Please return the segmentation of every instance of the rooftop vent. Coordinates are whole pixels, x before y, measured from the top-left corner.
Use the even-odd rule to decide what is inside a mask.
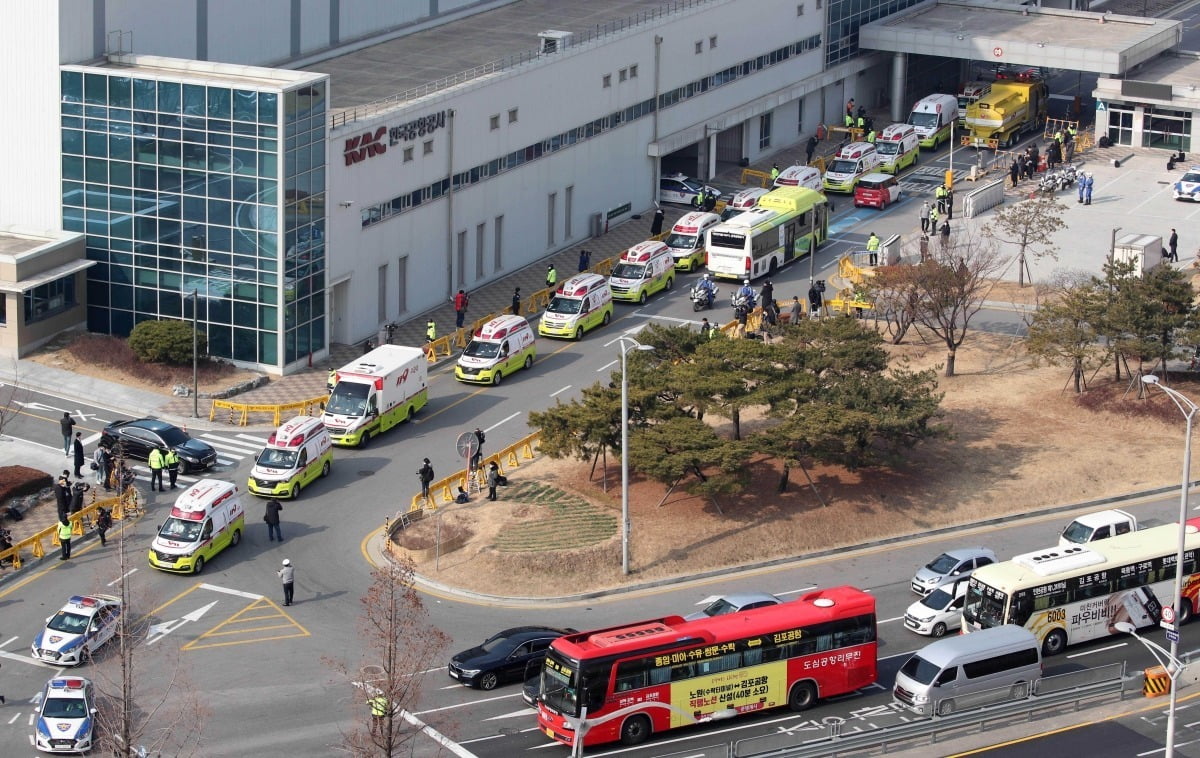
[[[554,53],[566,48],[570,45],[574,35],[571,32],[558,30],[549,30],[538,33],[538,36],[541,41],[540,48],[540,54],[546,54]]]

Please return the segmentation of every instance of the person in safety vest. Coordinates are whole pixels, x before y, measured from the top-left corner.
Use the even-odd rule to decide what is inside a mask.
[[[771,180],[773,182],[779,177],[780,171],[778,164],[773,164],[770,174]]]
[[[545,281],[547,289],[554,289],[557,279],[557,273],[555,268],[552,264],[547,267],[546,279]]]
[[[148,455],[148,463],[151,470],[151,490],[154,491],[157,482],[158,491],[164,491],[163,484],[162,473],[166,465],[165,456],[162,449],[156,448]]]
[[[169,487],[173,490],[177,488],[177,479],[180,467],[180,458],[177,452],[173,449],[168,449],[164,457],[164,462],[168,473]]]
[[[73,531],[72,527],[68,521],[62,519],[57,526],[57,534],[60,541],[61,552],[59,560],[68,560],[71,556],[71,540]]]
[[[431,318],[427,320],[426,333],[427,343],[432,343],[436,338],[436,322]]]
[[[874,266],[878,265],[878,254],[880,246],[880,240],[876,234],[872,231],[866,243],[866,250],[870,253],[869,260],[870,261],[869,265]]]

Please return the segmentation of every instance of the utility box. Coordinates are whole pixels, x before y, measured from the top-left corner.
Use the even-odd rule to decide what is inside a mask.
[[[1146,272],[1151,270],[1162,262],[1163,248],[1161,236],[1134,234],[1128,234],[1118,239],[1115,244],[1113,256],[1114,262],[1133,263],[1133,275],[1140,277]]]

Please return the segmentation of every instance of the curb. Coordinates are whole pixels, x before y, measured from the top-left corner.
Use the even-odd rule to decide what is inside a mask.
[[[466,600],[511,607],[537,607],[576,603],[614,596],[622,596],[666,586],[679,586],[723,576],[735,576],[765,569],[801,565],[810,560],[867,550],[887,545],[895,545],[926,538],[947,535],[963,530],[998,525],[1082,509],[1088,509],[1170,493],[1179,490],[1178,484],[1153,489],[1062,505],[1046,507],[1017,516],[1009,515],[938,528],[917,533],[911,533],[808,553],[801,556],[778,558],[687,575],[678,575],[629,585],[554,597],[505,596],[482,593],[455,587],[421,574],[414,574],[414,583],[418,589]],[[370,547],[371,552],[389,560],[388,553],[377,544]],[[378,534],[368,538],[369,543],[380,539]],[[1200,485],[1198,480],[1190,483],[1189,488]]]

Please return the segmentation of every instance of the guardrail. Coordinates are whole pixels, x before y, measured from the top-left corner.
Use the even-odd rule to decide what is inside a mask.
[[[501,474],[507,476],[506,471],[520,467],[522,459],[527,462],[533,460],[537,454],[537,446],[540,441],[540,432],[535,432],[492,454],[483,457],[479,466],[474,472],[479,489],[486,488],[486,471],[492,461],[497,463]],[[464,469],[442,479],[431,482],[429,488],[430,496],[428,500],[419,493],[412,496],[408,512],[410,513],[426,509],[434,512],[441,505],[454,504],[458,486],[471,492],[470,479],[471,471]]]
[[[937,702],[933,708],[941,709],[944,703],[951,703],[950,713],[873,729],[843,733],[841,719],[830,724],[825,735],[819,738],[800,741],[798,735],[784,732],[747,738],[731,743],[730,755],[734,758],[765,758],[769,756],[786,756],[790,758],[825,758],[842,755],[861,755],[871,750],[887,751],[898,744],[935,744],[948,733],[971,728],[983,729],[993,724],[1011,725],[1018,716],[1032,722],[1035,713],[1041,715],[1069,708],[1077,711],[1084,705],[1117,694],[1120,701],[1125,698],[1126,664],[1122,662],[1036,680],[1032,686],[1007,687],[957,698],[948,698]]]
[[[25,560],[24,553],[28,553],[33,559],[41,559],[49,553],[46,542],[50,549],[60,546],[57,523],[17,542],[10,549],[0,550],[0,566],[7,565],[10,561],[14,570],[22,567]],[[69,515],[68,520],[72,527],[73,537],[84,535],[85,518],[92,522],[98,509],[102,506],[110,509],[113,520],[124,520],[126,516],[125,509],[130,497],[143,501],[141,494],[136,488],[132,488],[121,495],[110,497],[98,498],[95,489],[91,490],[92,503]]]
[[[257,404],[239,403],[234,401],[213,399],[210,411],[209,421],[215,420],[219,409],[228,409],[228,423],[232,425],[247,426],[250,413],[268,413],[272,415],[273,426],[279,426],[284,419],[284,415],[311,415],[310,410],[320,410],[328,398],[328,394],[312,398],[288,403],[270,404]]]

